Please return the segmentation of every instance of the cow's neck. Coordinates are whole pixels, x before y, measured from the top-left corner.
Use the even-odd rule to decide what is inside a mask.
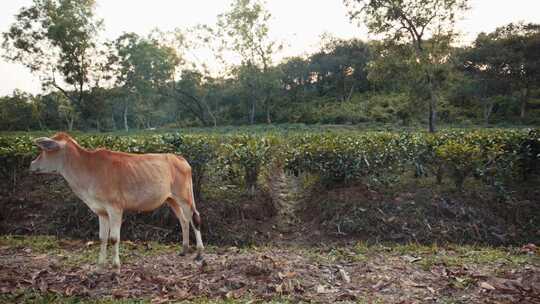
[[[89,152],[75,144],[70,143],[66,150],[64,161],[64,165],[61,171],[61,174],[68,183],[74,192],[78,194],[87,189],[90,185],[91,174],[87,174],[94,168],[87,168],[88,164],[88,156]]]

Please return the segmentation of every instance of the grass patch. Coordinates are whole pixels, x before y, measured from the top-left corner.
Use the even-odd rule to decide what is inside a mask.
[[[63,265],[70,266],[79,266],[87,264],[95,264],[98,258],[100,247],[100,241],[92,241],[86,242],[78,240],[60,240],[53,236],[27,236],[10,235],[6,236],[0,236],[0,247],[16,249],[22,249],[29,254],[36,254],[34,255],[46,254],[58,258]],[[178,244],[174,244],[154,242],[142,242],[122,241],[120,245],[120,258],[122,262],[129,262],[144,257],[175,253],[180,252],[181,246]],[[210,246],[205,249],[205,252],[216,252],[216,247]],[[108,258],[111,259],[112,248],[109,244],[108,249]]]
[[[8,235],[6,236],[0,236],[0,246],[6,247],[17,248],[26,248],[30,249],[33,253],[51,253],[56,251],[60,249],[59,243],[58,239],[54,236],[28,236]]]
[[[42,294],[35,292],[27,292],[21,291],[21,293],[13,294],[0,295],[0,303],[21,303],[46,304],[50,303],[67,304],[144,304],[151,303],[151,301],[147,299],[113,299],[109,298],[99,299],[89,299],[77,297],[68,297],[61,295],[52,293]]]
[[[526,264],[536,263],[540,262],[538,256],[533,255],[521,254],[518,249],[513,247],[505,248],[484,247],[468,246],[457,246],[452,248],[457,251],[457,255],[447,256],[445,258],[445,262],[451,265],[473,264],[488,265],[500,265],[504,266],[515,267]]]
[[[220,299],[218,300],[202,298],[193,300],[185,301],[181,301],[177,303],[185,304],[189,303],[200,304],[239,304],[258,303],[275,304],[279,304],[298,303],[294,299],[290,299],[285,297],[275,297],[277,298],[267,301],[256,300],[251,298],[239,299]]]
[[[320,262],[362,262],[368,260],[370,255],[379,254],[387,254],[397,256],[402,256],[406,255],[421,258],[416,263],[426,270],[435,265],[442,265],[459,267],[466,265],[488,265],[514,267],[530,264],[540,263],[540,256],[521,253],[517,247],[495,247],[471,245],[460,245],[450,244],[442,246],[437,244],[423,245],[415,243],[401,244],[369,244],[365,242],[359,242],[350,247],[338,246],[332,246],[324,248],[316,247],[309,247],[293,248],[298,252]],[[59,240],[53,236],[0,236],[0,246],[4,247],[22,249],[29,249],[29,253],[55,255],[61,258],[66,265],[75,266],[87,263],[94,263],[97,259],[100,245],[98,241],[85,242],[72,240]],[[121,246],[121,260],[128,262],[136,258],[175,253],[180,252],[180,245],[176,244],[153,242],[142,242],[122,241]],[[234,250],[241,253],[270,250],[266,247],[249,246],[234,248]],[[205,249],[205,253],[215,253],[225,248],[208,245]],[[109,257],[112,248],[108,247]]]
[[[46,304],[50,303],[67,304],[148,304],[152,303],[152,299],[115,299],[107,297],[100,299],[94,299],[78,297],[69,297],[53,293],[49,293],[43,294],[35,292],[29,292],[21,291],[20,293],[0,295],[0,303],[6,303],[14,304],[19,303]],[[294,299],[283,297],[277,297],[268,301],[261,301],[250,298],[240,299],[215,299],[201,298],[190,300],[176,301],[172,300],[173,303],[180,303],[185,304],[189,303],[198,304],[227,304],[262,303],[274,304],[283,303],[295,303]]]
[[[518,248],[512,247],[497,247],[466,245],[440,245],[436,244],[424,245],[414,243],[404,244],[368,244],[365,242],[360,242],[350,247],[330,247],[326,249],[318,248],[304,248],[300,249],[303,255],[310,257],[315,262],[321,263],[364,262],[369,260],[371,256],[378,255],[399,256],[407,259],[412,258],[417,259],[412,262],[427,271],[437,265],[444,265],[448,267],[461,267],[469,265],[488,266],[496,267],[497,270],[503,272],[508,269],[515,268],[526,265],[535,265],[540,264],[540,257],[537,255],[533,255],[521,253]],[[457,282],[459,285],[468,286],[467,282]]]
[[[426,246],[412,243],[404,245],[396,245],[391,248],[393,254],[402,255],[413,255],[422,259],[415,263],[421,266],[424,270],[428,270],[435,265],[442,265],[454,267],[461,267],[467,265],[482,265],[502,267],[515,268],[522,265],[540,263],[540,258],[536,255],[529,255],[520,253],[518,248],[512,247],[497,247],[466,245],[455,245],[451,244],[444,246],[440,246],[436,244]]]

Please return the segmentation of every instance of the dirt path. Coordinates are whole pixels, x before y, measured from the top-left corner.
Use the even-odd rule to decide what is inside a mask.
[[[391,247],[355,245],[335,248],[313,248],[275,247],[242,249],[234,248],[209,248],[204,266],[195,264],[192,257],[178,257],[176,246],[160,245],[148,243],[123,243],[123,265],[120,274],[109,271],[98,272],[94,266],[98,244],[48,239],[44,241],[25,237],[20,239],[0,238],[0,302],[27,302],[29,293],[54,294],[67,298],[96,299],[107,297],[114,299],[147,299],[154,303],[204,298],[217,299],[270,301],[277,299],[293,302],[325,302],[442,303],[540,303],[540,267],[538,252],[524,250],[463,247],[438,248],[408,245]]]

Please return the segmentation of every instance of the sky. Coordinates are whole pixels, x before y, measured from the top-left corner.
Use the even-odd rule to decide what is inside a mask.
[[[280,57],[308,54],[317,49],[321,34],[328,33],[340,38],[360,38],[366,40],[370,38],[365,28],[349,22],[345,6],[341,0],[267,0],[267,7],[272,15],[270,27],[272,38],[284,42],[285,48]],[[114,39],[125,32],[134,32],[144,36],[156,27],[163,31],[189,27],[198,24],[213,24],[218,14],[226,11],[230,4],[231,0],[155,0],[149,1],[117,0],[97,0],[97,16],[104,19],[105,29],[101,34],[106,39]],[[540,23],[540,0],[470,0],[471,8],[458,23],[457,27],[462,34],[462,42],[471,43],[479,32],[492,32],[497,27],[512,22],[522,21]],[[24,66],[0,60],[0,96],[11,94],[15,88],[32,93],[42,92],[39,79],[31,74]],[[5,32],[14,20],[14,15],[23,7],[31,4],[32,0],[2,0],[0,4],[0,32]]]

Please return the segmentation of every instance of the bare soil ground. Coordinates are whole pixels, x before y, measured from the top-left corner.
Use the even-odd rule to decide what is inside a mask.
[[[117,273],[112,269],[98,270],[95,265],[99,243],[57,239],[53,237],[5,236],[0,238],[0,302],[10,303],[49,302],[72,303],[90,302],[107,303],[145,302],[160,303],[190,301],[205,303],[314,302],[318,303],[341,302],[364,303],[540,303],[540,259],[538,249],[533,245],[516,248],[501,248],[466,246],[375,245],[369,246],[363,243],[352,243],[340,246],[297,247],[289,245],[245,248],[227,247],[208,247],[204,264],[195,264],[192,256],[178,257],[179,246],[145,242],[122,242],[122,269]]]
[[[357,303],[540,303],[540,251],[532,243],[540,245],[538,188],[525,185],[510,202],[497,203],[493,194],[472,183],[467,192],[459,193],[431,183],[421,185],[415,180],[394,189],[378,189],[355,185],[330,191],[314,191],[299,208],[296,222],[285,232],[275,228],[270,198],[263,193],[253,198],[239,194],[226,196],[214,188],[200,204],[205,241],[218,246],[207,248],[204,265],[194,263],[193,256],[180,257],[178,242],[180,233],[177,219],[166,207],[149,214],[127,214],[122,230],[122,270],[117,274],[113,269],[99,270],[95,267],[99,244],[87,241],[97,237],[97,219],[57,178],[23,179],[18,189],[0,197],[0,303],[166,303],[170,302],[223,303],[294,303],[303,302],[326,303],[334,302]],[[62,239],[38,235],[59,235]]]

